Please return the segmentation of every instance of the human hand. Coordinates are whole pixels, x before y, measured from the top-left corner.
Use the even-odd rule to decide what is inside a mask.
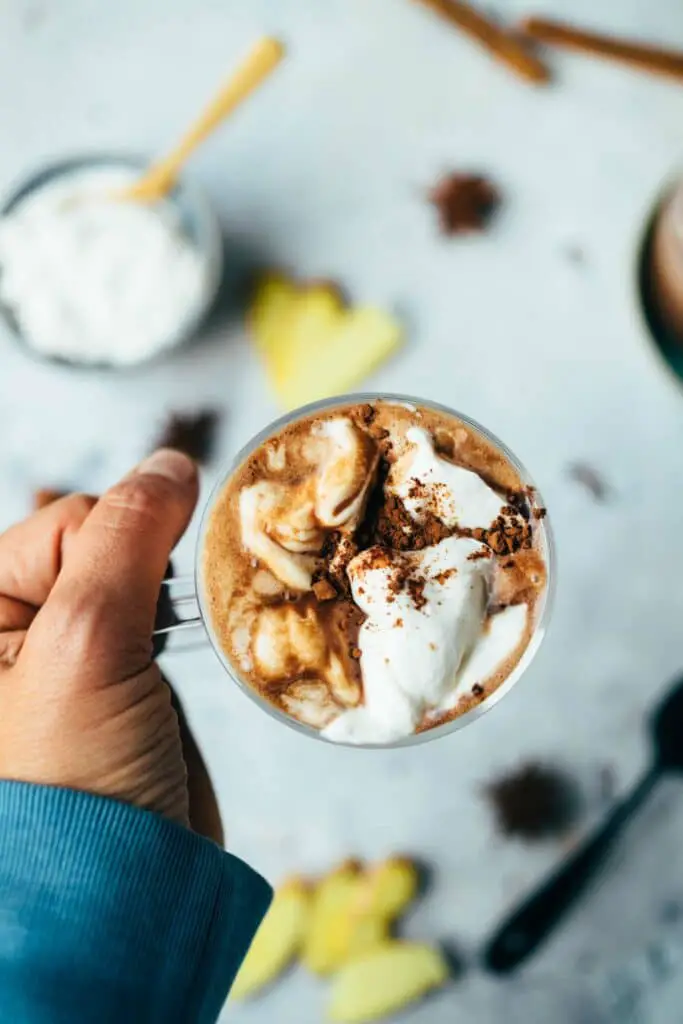
[[[151,656],[151,640],[158,596],[171,551],[187,527],[197,501],[198,485],[195,463],[178,452],[161,449],[98,500],[81,495],[66,496],[0,535],[0,778],[80,789],[152,810],[186,826],[189,822],[187,778],[177,717],[168,688]]]

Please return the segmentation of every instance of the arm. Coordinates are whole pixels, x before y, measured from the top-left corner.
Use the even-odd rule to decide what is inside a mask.
[[[3,1019],[34,1024],[89,1021],[105,1024],[204,1023],[216,1019],[241,961],[270,900],[270,888],[250,868],[209,841],[153,813],[85,793],[5,781],[0,784],[0,997]]]
[[[25,1024],[209,1024],[216,1019],[236,972],[271,898],[268,885],[242,862],[190,831],[187,787],[177,720],[166,685],[149,655],[157,592],[170,551],[185,526],[196,501],[196,476],[190,462],[167,454],[160,470],[144,466],[98,502],[80,497],[63,499],[0,537],[0,796],[0,1017]]]

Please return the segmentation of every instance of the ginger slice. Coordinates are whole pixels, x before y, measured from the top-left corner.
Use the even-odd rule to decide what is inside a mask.
[[[304,358],[295,352],[287,351],[279,376],[275,382],[278,395],[288,408],[348,391],[358,384],[397,349],[402,339],[401,327],[394,318],[378,309],[365,307],[350,310],[339,317],[336,327],[326,336],[317,338]]]
[[[390,938],[391,926],[415,895],[418,887],[418,873],[414,864],[407,858],[393,857],[365,870],[359,878],[354,897],[348,909],[345,925],[347,937],[336,966],[340,967],[360,954]]]
[[[315,351],[336,328],[339,321],[344,315],[343,301],[336,287],[327,283],[316,283],[299,291],[289,313],[285,315],[277,344],[270,350],[266,359],[266,367],[276,390],[281,382],[287,380],[292,367],[303,368]]]
[[[269,274],[259,283],[248,320],[272,386],[281,402],[289,408],[349,390],[371,372],[399,346],[402,340],[402,329],[397,320],[382,310],[369,307],[345,308],[337,287],[327,282],[299,286],[280,274]]]
[[[293,309],[298,297],[296,285],[284,275],[276,272],[263,274],[257,285],[248,315],[248,323],[258,349],[265,354],[276,348],[282,333],[282,327],[288,315]]]
[[[307,928],[311,906],[311,894],[307,883],[299,877],[293,877],[282,884],[276,892],[272,903],[256,935],[235,979],[231,992],[232,999],[244,999],[250,997],[281,974],[299,951]]]
[[[387,941],[343,966],[333,980],[328,1015],[330,1020],[339,1024],[361,1024],[378,1019],[403,1008],[446,982],[449,973],[446,960],[438,949],[419,943],[396,941]]]
[[[318,975],[329,974],[344,962],[348,951],[350,910],[357,896],[361,867],[357,861],[350,860],[344,863],[320,880],[314,893],[310,922],[303,949],[302,960],[309,970]]]
[[[391,857],[367,870],[363,885],[359,891],[356,912],[381,917],[391,922],[400,915],[415,896],[419,885],[419,875],[415,864],[405,857]]]
[[[390,939],[389,925],[386,919],[378,916],[356,916],[352,914],[347,919],[347,937],[344,944],[344,951],[337,964],[336,969],[366,953],[370,950]]]
[[[324,906],[319,919],[319,929],[315,935],[309,934],[309,957],[304,952],[304,961],[315,973],[330,974],[351,960],[389,938],[391,924],[399,915],[416,893],[418,882],[417,868],[407,858],[393,857],[361,872],[354,863],[352,870],[337,870],[322,880],[315,898],[312,921],[316,921],[315,904],[321,893]],[[332,888],[334,895],[333,901],[328,894],[328,887]]]

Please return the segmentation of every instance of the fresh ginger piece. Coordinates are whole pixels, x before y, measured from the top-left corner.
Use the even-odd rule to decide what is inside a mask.
[[[320,975],[328,974],[345,961],[349,942],[350,909],[356,898],[361,869],[357,861],[347,861],[320,880],[313,896],[310,921],[304,943],[302,958],[305,965],[314,973]]]
[[[389,940],[343,966],[333,980],[328,1015],[330,1020],[339,1024],[364,1024],[378,1019],[403,1008],[446,982],[449,972],[445,959],[439,950],[424,944]]]
[[[322,890],[324,900],[328,900],[326,886],[331,885],[334,893],[334,908],[325,911],[324,920],[317,935],[308,938],[312,943],[317,966],[304,954],[304,961],[315,973],[328,974],[340,968],[346,963],[388,939],[391,925],[415,894],[419,877],[415,866],[406,858],[393,857],[361,872],[354,863],[352,871],[339,869],[322,881],[316,899]]]
[[[369,950],[387,941],[389,937],[388,922],[379,916],[365,916],[356,917],[352,912],[348,919],[348,936],[345,947],[343,959],[336,965],[339,969],[345,963],[365,953]]]
[[[365,885],[365,879],[360,875],[354,888],[349,890],[347,901],[339,908],[329,929],[325,964],[324,968],[315,973],[330,974],[337,970],[350,960],[383,942],[389,938],[389,922],[382,916],[356,911],[361,902],[359,898]]]
[[[365,885],[360,889],[357,912],[380,917],[388,921],[393,921],[400,915],[415,896],[418,888],[419,878],[417,868],[408,858],[392,857],[368,869],[365,876]]]
[[[269,349],[266,367],[270,378],[276,390],[287,380],[292,366],[299,367],[305,364],[311,353],[333,333],[346,314],[341,296],[335,286],[325,282],[314,284],[299,291],[289,311],[285,315],[281,323],[279,341]]]
[[[299,292],[295,284],[284,275],[277,272],[264,274],[258,282],[249,311],[248,322],[257,347],[264,355],[277,348],[285,324],[299,297]]]
[[[329,281],[300,285],[280,273],[268,273],[258,284],[249,314],[248,321],[272,387],[283,405],[292,407],[348,390],[357,384],[398,347],[402,340],[402,328],[395,319],[383,311],[369,307],[345,308],[339,290]]]
[[[285,969],[299,951],[308,925],[311,903],[311,893],[305,881],[296,876],[284,882],[277,890],[272,903],[256,935],[235,979],[231,992],[232,998],[239,999],[247,998],[272,981]]]
[[[305,353],[300,346],[283,349],[274,383],[278,396],[286,407],[291,408],[350,390],[359,383],[398,348],[402,340],[402,327],[392,316],[378,309],[367,307],[359,307],[340,314],[335,329],[311,339],[310,347]]]

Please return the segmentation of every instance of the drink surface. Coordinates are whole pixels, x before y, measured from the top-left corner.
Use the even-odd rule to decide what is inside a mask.
[[[225,483],[209,515],[202,556],[204,598],[213,631],[236,675],[281,711],[337,742],[387,744],[448,722],[485,700],[516,668],[534,632],[546,586],[544,512],[508,457],[482,433],[454,416],[423,406],[377,399],[371,403],[339,405],[292,422],[253,451]]]

